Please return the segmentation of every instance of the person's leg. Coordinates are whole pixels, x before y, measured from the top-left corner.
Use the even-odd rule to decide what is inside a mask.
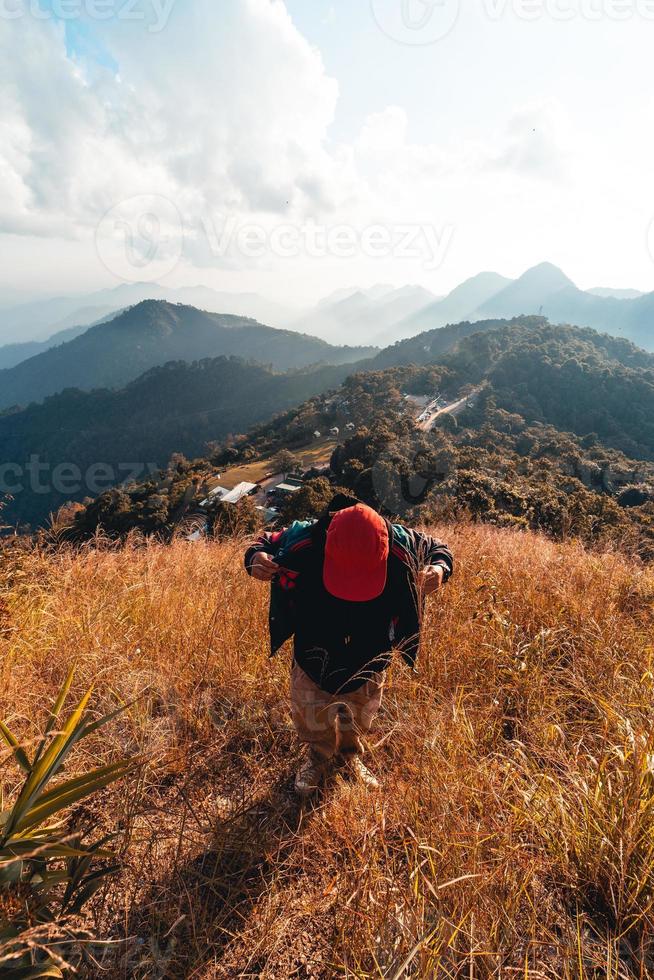
[[[291,710],[293,723],[300,741],[307,749],[307,755],[297,774],[295,785],[298,792],[303,795],[311,795],[319,786],[328,762],[336,753],[336,716],[337,708],[332,702],[332,696],[317,686],[295,662],[292,667],[291,684]]]
[[[363,686],[350,693],[338,696],[339,703],[337,720],[338,738],[338,750],[344,758],[365,754],[365,737],[368,733],[381,706],[383,693],[384,677],[383,673],[375,673]]]

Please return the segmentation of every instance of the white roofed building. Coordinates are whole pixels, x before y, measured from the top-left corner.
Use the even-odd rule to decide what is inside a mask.
[[[199,507],[206,507],[208,504],[216,499],[222,500],[230,492],[225,488],[221,486],[217,486],[211,490],[205,499],[200,503]]]
[[[237,503],[245,497],[256,492],[258,488],[256,484],[247,482],[242,482],[221,497],[223,503]]]

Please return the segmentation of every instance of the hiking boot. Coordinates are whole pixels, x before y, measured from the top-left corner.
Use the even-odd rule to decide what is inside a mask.
[[[348,770],[351,775],[369,789],[379,789],[381,784],[373,774],[366,766],[359,755],[353,755],[346,758],[345,762]]]
[[[317,791],[321,784],[324,775],[325,767],[324,761],[312,752],[308,752],[305,760],[300,767],[296,775],[295,782],[295,789],[298,795],[304,798],[310,797]]]

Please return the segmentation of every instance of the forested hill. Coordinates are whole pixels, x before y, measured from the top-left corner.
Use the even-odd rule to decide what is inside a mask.
[[[326,366],[318,369],[277,374],[264,367],[235,358],[222,357],[194,363],[174,362],[153,369],[118,392],[102,389],[88,393],[72,388],[21,411],[0,415],[0,459],[20,467],[21,479],[10,478],[9,487],[22,484],[3,513],[4,524],[28,523],[37,526],[67,500],[80,500],[126,478],[131,470],[120,467],[136,464],[140,473],[150,465],[163,468],[173,453],[181,451],[190,456],[205,455],[208,442],[248,430],[252,426],[328,388],[338,385],[349,371],[347,366]],[[84,478],[88,468],[98,464],[109,468],[102,487],[93,491]],[[46,489],[38,490],[26,476],[28,461],[35,456],[46,468],[40,481]],[[57,467],[71,465],[83,475],[82,481],[56,479]]]
[[[500,321],[478,333],[465,337],[425,363],[405,363],[402,356],[393,367],[354,374],[331,401],[348,400],[358,425],[366,425],[366,418],[403,411],[402,392],[431,395],[439,391],[445,401],[454,400],[466,390],[483,388],[484,397],[506,413],[514,413],[529,422],[548,425],[583,438],[593,438],[634,458],[654,460],[654,356],[626,341],[598,334],[591,329],[551,325],[539,318],[521,318],[511,321]],[[316,415],[313,401],[257,429],[250,438],[263,448],[284,440],[301,438],[322,422]],[[460,327],[466,333],[468,323],[449,328],[450,341]],[[388,350],[405,349],[403,343]]]
[[[379,370],[389,367],[412,364],[421,365],[432,363],[466,337],[493,330],[506,325],[510,328],[519,325],[536,328],[547,325],[547,320],[540,317],[519,317],[511,320],[487,320],[475,322],[465,321],[426,331],[418,335],[398,342],[384,349],[367,363],[366,367],[372,370]]]
[[[109,322],[94,327],[69,342],[48,350],[0,373],[0,408],[28,404],[69,388],[78,388],[87,391],[98,388],[120,388],[151,368],[175,360],[192,361],[224,355],[231,355],[253,360],[281,371],[321,364],[342,364],[354,362],[375,353],[373,348],[335,347],[319,339],[290,331],[274,329],[247,318],[207,313],[193,307],[152,300],[139,303]]]
[[[654,459],[654,354],[646,353],[627,341],[598,334],[594,330],[544,324],[534,327],[516,323],[464,339],[456,348],[441,358],[441,363],[452,371],[453,382],[461,384],[486,382],[490,385],[498,406],[532,421],[540,421],[581,436],[595,435],[605,444],[619,449],[634,458]]]
[[[441,359],[444,354],[469,337],[475,338],[470,349],[479,352],[479,364],[476,370],[483,369],[487,349],[476,335],[500,331],[489,343],[489,350],[503,350],[517,338],[529,335],[538,340],[539,336],[552,337],[552,330],[563,344],[585,344],[597,350],[601,356],[633,368],[645,368],[654,366],[654,355],[643,350],[628,340],[599,333],[590,328],[568,327],[550,324],[547,318],[539,316],[521,316],[510,319],[489,319],[478,321],[466,321],[427,331],[386,348],[367,362],[367,366],[376,370],[399,365],[415,364],[420,365],[432,363]]]
[[[295,452],[311,443],[313,431],[338,426],[342,440],[333,455],[329,477],[310,475],[306,492],[297,495],[282,520],[315,515],[337,485],[393,515],[424,522],[455,516],[540,529],[556,536],[578,535],[589,541],[612,540],[618,547],[632,547],[649,560],[654,554],[654,358],[630,344],[572,327],[554,327],[537,318],[522,318],[466,337],[427,364],[401,364],[381,370],[352,373],[335,391],[318,396],[258,426],[223,450],[168,471],[164,490],[156,480],[105,498],[75,522],[81,534],[93,533],[99,519],[109,532],[121,533],[131,527],[166,532],[171,529],[179,499],[228,460],[234,463],[267,460],[283,448]],[[456,415],[443,410],[429,432],[417,426],[418,395],[429,403],[438,395],[440,405],[458,404]],[[150,494],[157,495],[157,524],[143,525],[142,518]],[[390,496],[383,489],[384,480],[395,486]],[[468,405],[460,396],[473,393]]]

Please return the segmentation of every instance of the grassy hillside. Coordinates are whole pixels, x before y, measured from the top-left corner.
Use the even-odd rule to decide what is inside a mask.
[[[87,748],[71,758],[68,775],[130,753],[144,753],[143,772],[77,813],[87,823],[115,833],[124,868],[113,886],[98,893],[92,927],[117,944],[94,952],[109,978],[184,977],[189,978],[474,977],[645,978],[654,970],[654,783],[653,696],[654,573],[621,556],[588,553],[577,543],[554,544],[537,535],[461,525],[437,528],[457,553],[458,571],[444,595],[429,601],[419,675],[412,677],[398,661],[393,669],[369,760],[385,787],[372,796],[338,776],[318,804],[301,809],[290,789],[298,752],[287,705],[288,654],[267,660],[266,590],[244,576],[239,543],[153,544],[113,550],[5,555],[0,580],[0,716],[29,739],[73,661],[78,664],[76,690],[97,682],[96,709],[103,712],[139,696],[125,716],[89,738]],[[5,799],[12,800],[16,784],[4,769]]]
[[[374,348],[334,347],[314,337],[268,327],[248,318],[207,313],[192,307],[151,300],[147,300],[123,312],[107,323],[93,327],[74,339],[44,352],[0,373],[0,408],[16,405],[25,405],[70,387],[86,390],[105,387],[118,389],[151,368],[173,360],[183,360],[187,362],[224,355],[239,356],[283,371],[315,364],[345,364],[370,355]]]

